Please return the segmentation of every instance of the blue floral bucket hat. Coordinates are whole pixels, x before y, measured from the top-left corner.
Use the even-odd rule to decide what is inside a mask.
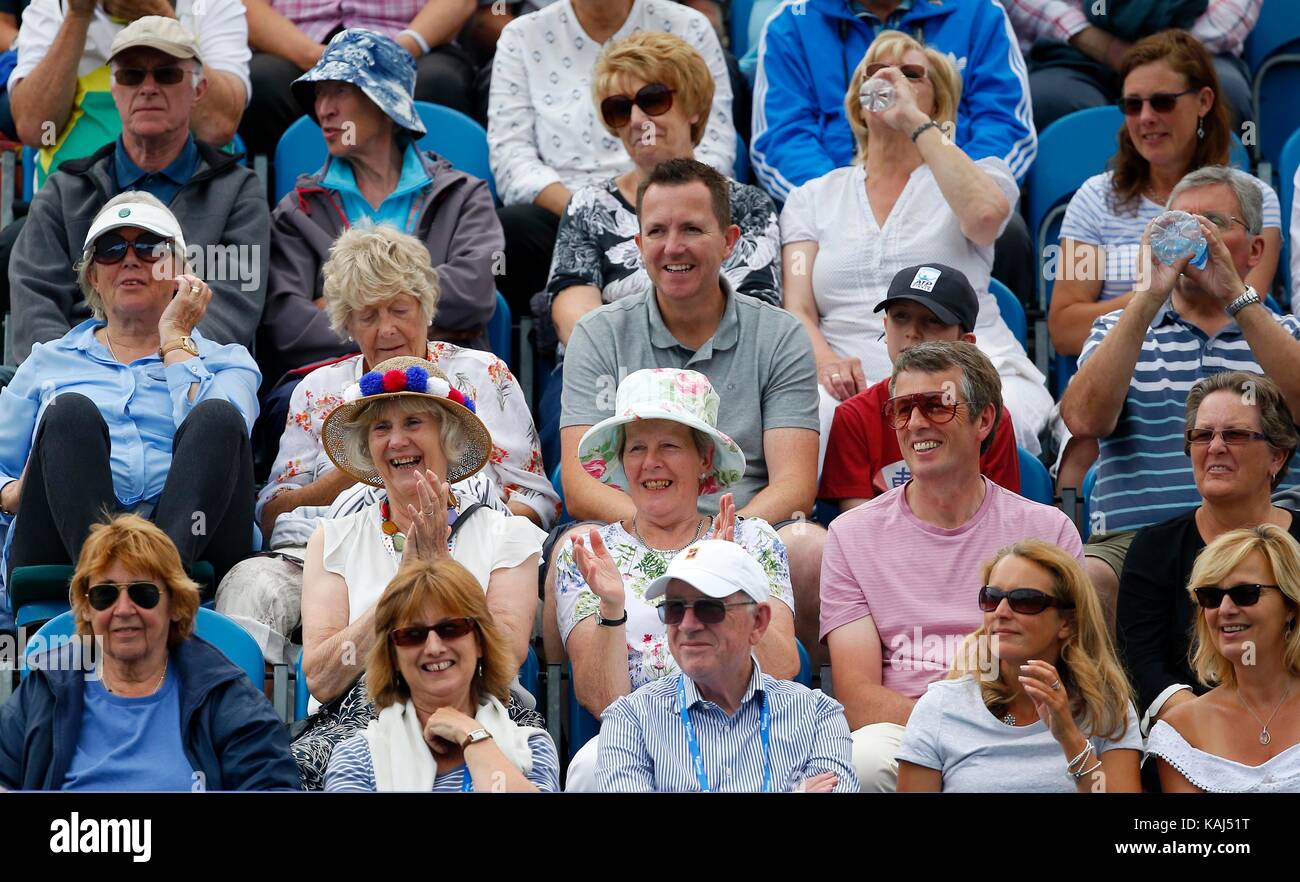
[[[417,72],[415,59],[394,40],[377,32],[360,28],[350,28],[339,33],[330,42],[316,65],[292,83],[293,94],[303,110],[315,120],[315,83],[324,81],[345,82],[356,86],[399,126],[412,132],[416,137],[423,136],[427,131],[417,112],[413,98]]]
[[[591,476],[618,489],[626,490],[627,482],[620,457],[625,425],[636,420],[660,419],[680,423],[701,432],[710,439],[714,449],[713,470],[701,477],[699,491],[702,496],[714,494],[738,482],[745,473],[746,460],[738,444],[717,428],[719,397],[706,376],[694,371],[670,368],[641,369],[628,375],[616,390],[615,415],[591,427],[579,441],[578,456],[583,469]]]

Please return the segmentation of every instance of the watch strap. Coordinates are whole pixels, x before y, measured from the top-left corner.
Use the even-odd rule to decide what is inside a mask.
[[[1226,311],[1230,317],[1235,317],[1241,310],[1250,305],[1263,302],[1253,287],[1248,286],[1246,291],[1228,305]]]
[[[162,346],[159,351],[160,358],[164,358],[169,353],[178,349],[182,349],[191,355],[197,357],[199,353],[193,337],[189,335],[185,335],[174,340]]]
[[[613,627],[625,624],[628,620],[628,615],[626,607],[622,616],[617,619],[604,619],[598,610],[596,614],[597,621],[600,626]]]
[[[480,727],[468,733],[461,745],[462,750],[475,743],[493,738],[492,734],[485,728]]]

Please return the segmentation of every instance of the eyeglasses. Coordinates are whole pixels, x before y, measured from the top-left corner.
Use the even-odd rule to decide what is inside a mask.
[[[1201,215],[1221,230],[1226,231],[1230,229],[1232,222],[1236,222],[1241,224],[1243,228],[1248,229],[1246,223],[1242,220],[1234,216],[1226,216],[1213,212],[1206,212]]]
[[[992,612],[996,610],[1003,599],[1007,600],[1012,611],[1021,614],[1036,615],[1053,606],[1063,609],[1073,609],[1074,605],[1037,589],[1027,588],[1017,588],[1007,591],[989,586],[985,586],[980,589],[978,602],[981,610],[985,612]]]
[[[936,424],[944,424],[955,418],[960,403],[948,393],[936,391],[899,396],[888,399],[883,406],[882,414],[887,423],[894,429],[901,429],[909,423],[913,410],[919,408],[923,416],[930,422]]]
[[[138,259],[146,263],[155,263],[172,251],[172,240],[143,230],[134,241],[129,241],[115,233],[107,233],[96,239],[92,246],[93,259],[95,263],[102,265],[112,265],[122,262],[130,248]]]
[[[605,98],[600,105],[602,117],[608,126],[615,129],[620,128],[630,121],[632,108],[634,104],[646,114],[653,117],[662,115],[672,109],[674,91],[662,83],[652,83],[643,87],[632,97],[624,95],[616,95]]]
[[[390,638],[397,647],[421,646],[427,639],[428,634],[431,630],[444,642],[463,637],[476,628],[476,621],[468,616],[448,619],[432,625],[425,624],[408,626],[391,630]]]
[[[701,624],[711,625],[721,623],[725,618],[729,607],[753,605],[757,602],[752,600],[727,603],[717,599],[705,598],[690,602],[675,600],[665,600],[657,609],[660,620],[665,624],[678,625],[684,620],[685,613],[688,608],[693,609],[695,617]]]
[[[1168,113],[1173,110],[1179,97],[1195,92],[1200,90],[1190,88],[1176,93],[1156,93],[1146,98],[1138,96],[1123,96],[1117,103],[1124,115],[1129,116],[1136,116],[1141,113],[1144,104],[1149,102],[1153,110],[1158,113]]]
[[[1244,429],[1225,429],[1196,428],[1186,430],[1185,435],[1186,440],[1189,445],[1209,445],[1217,435],[1221,438],[1226,445],[1242,445],[1252,441],[1268,441],[1268,437],[1262,433]]]
[[[1215,609],[1219,608],[1225,595],[1230,597],[1235,605],[1240,607],[1253,606],[1259,601],[1262,590],[1268,588],[1279,589],[1279,585],[1244,583],[1225,588],[1210,586],[1198,587],[1194,589],[1198,604],[1204,609]]]
[[[142,609],[152,609],[158,605],[161,595],[159,587],[151,582],[140,581],[128,583],[107,582],[94,585],[87,590],[87,597],[90,604],[96,611],[105,611],[117,603],[121,590],[125,589],[132,603]]]
[[[909,80],[920,80],[926,78],[927,72],[925,66],[914,64],[903,64],[899,65],[877,62],[867,66],[865,73],[867,78],[873,77],[882,70],[889,68],[896,68]]]
[[[141,86],[147,75],[152,74],[154,81],[160,86],[170,86],[178,84],[184,79],[186,73],[185,69],[177,65],[168,65],[154,68],[130,68],[126,67],[116,68],[113,72],[114,81],[119,85],[127,87]]]

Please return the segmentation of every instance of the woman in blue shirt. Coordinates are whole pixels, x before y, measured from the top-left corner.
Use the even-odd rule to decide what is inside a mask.
[[[128,191],[107,202],[93,221],[75,270],[94,315],[57,340],[37,345],[0,396],[0,503],[6,528],[7,577],[19,566],[75,562],[90,528],[106,511],[131,510],[156,522],[177,546],[184,567],[206,558],[218,578],[251,550],[253,492],[249,434],[257,412],[258,369],[248,351],[238,344],[217,345],[195,330],[213,296],[206,282],[186,273],[185,244],[179,222],[161,202],[144,192]]]

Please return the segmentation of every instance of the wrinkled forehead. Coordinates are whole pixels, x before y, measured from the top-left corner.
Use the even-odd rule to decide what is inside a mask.
[[[1242,213],[1241,206],[1233,189],[1226,184],[1218,183],[1210,185],[1193,188],[1179,194],[1169,208],[1203,215],[1210,213],[1226,216],[1240,217]]]

